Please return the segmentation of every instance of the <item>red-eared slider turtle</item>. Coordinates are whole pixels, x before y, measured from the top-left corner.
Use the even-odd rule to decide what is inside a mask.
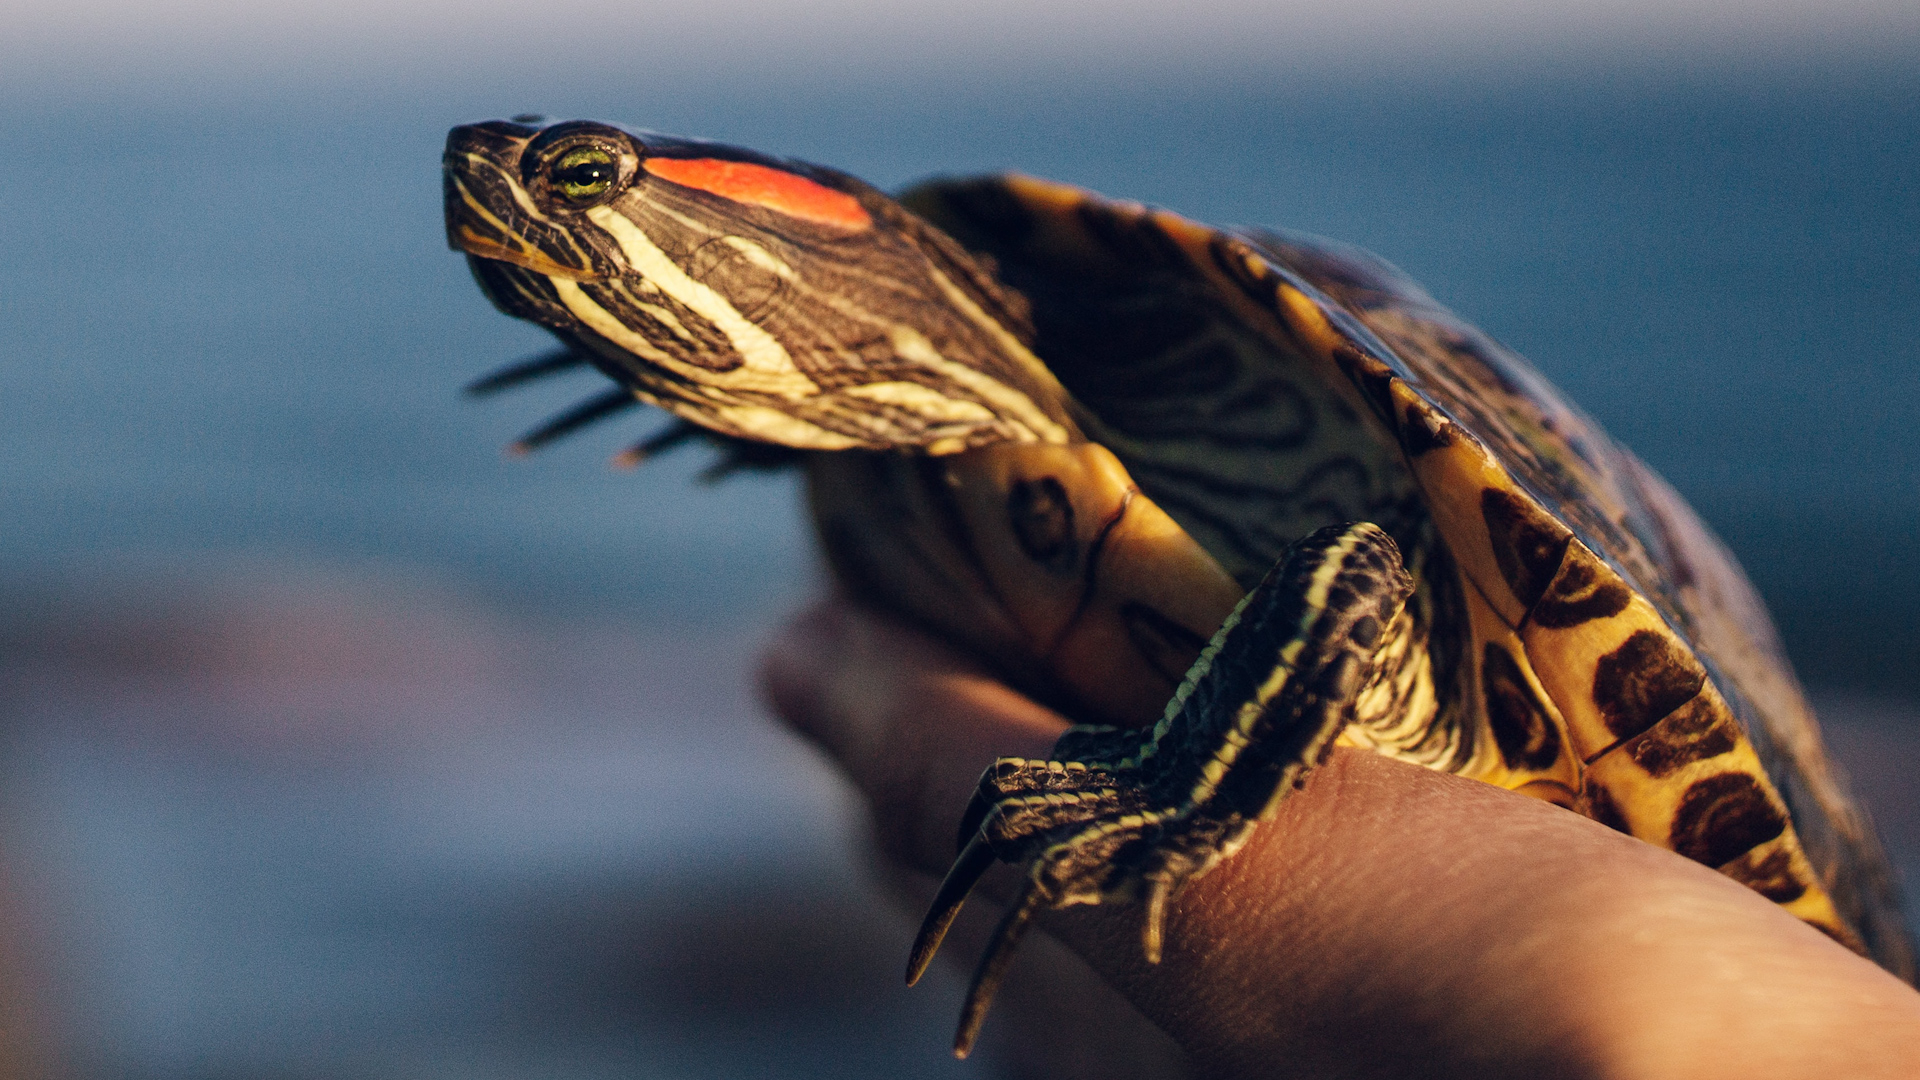
[[[565,348],[480,383],[494,388],[573,364],[591,363],[619,385],[527,438],[530,446],[638,400],[679,418],[634,457],[703,431],[739,461],[803,459],[822,542],[846,585],[982,654],[1018,685],[1078,720],[1048,761],[1004,759],[989,769],[963,821],[961,850],[909,961],[917,977],[976,878],[997,858],[1026,867],[1025,886],[981,965],[962,1020],[960,1048],[969,1044],[1017,939],[1038,909],[1118,899],[1145,900],[1145,950],[1157,955],[1166,898],[1232,852],[1333,744],[1358,746],[1546,799],[1720,870],[1911,982],[1914,959],[1883,853],[1836,776],[1759,600],[1729,555],[1666,484],[1571,406],[1525,362],[1450,314],[1397,270],[1364,252],[1293,234],[1207,227],[1173,214],[1019,176],[933,181],[896,200],[843,173],[734,148],[594,123],[518,118],[455,128],[444,157],[448,237],[498,308],[549,327]]]

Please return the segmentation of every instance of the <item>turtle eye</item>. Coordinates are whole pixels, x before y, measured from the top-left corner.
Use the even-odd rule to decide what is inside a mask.
[[[573,148],[560,155],[549,167],[550,187],[567,201],[577,204],[588,203],[605,194],[619,177],[619,166],[612,154],[600,146],[586,145]]]

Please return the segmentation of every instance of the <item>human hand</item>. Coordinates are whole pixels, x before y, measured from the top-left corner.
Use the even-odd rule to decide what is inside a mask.
[[[1729,878],[1556,807],[1483,784],[1359,752],[1337,751],[1235,857],[1189,886],[1172,905],[1162,963],[1145,963],[1137,907],[1105,906],[1054,912],[1042,925],[1177,1042],[1205,1075],[1758,1077],[1914,1075],[1920,1061],[1920,995]],[[953,858],[956,823],[983,769],[997,756],[1044,757],[1067,723],[931,639],[840,599],[805,612],[774,643],[763,674],[775,711],[831,754],[872,805],[879,849],[897,864],[938,876]],[[1004,897],[1016,874],[1006,869],[982,883],[987,896]]]

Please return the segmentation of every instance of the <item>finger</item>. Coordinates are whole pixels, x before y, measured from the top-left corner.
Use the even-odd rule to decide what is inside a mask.
[[[977,664],[915,629],[836,597],[803,612],[775,637],[761,667],[761,687],[777,715],[828,752],[871,803],[880,839],[889,852],[930,873],[942,874],[953,860],[953,831],[985,768],[1001,755],[1044,756],[1068,724],[1060,716],[1007,688]]]

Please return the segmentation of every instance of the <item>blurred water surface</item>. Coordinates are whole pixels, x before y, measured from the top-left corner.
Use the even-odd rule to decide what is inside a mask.
[[[690,459],[624,476],[597,464],[646,424],[615,425],[527,462],[502,463],[492,450],[592,380],[476,406],[454,392],[464,378],[539,347],[541,332],[491,313],[440,236],[436,156],[449,123],[528,109],[604,117],[733,141],[834,164],[890,187],[930,173],[1016,168],[1179,209],[1206,220],[1276,224],[1358,242],[1402,265],[1458,310],[1522,352],[1702,508],[1780,605],[1883,615],[1849,642],[1875,658],[1843,676],[1908,689],[1917,656],[1905,623],[1920,502],[1920,442],[1907,435],[1920,389],[1920,198],[1920,78],[1872,70],[1712,77],[1339,80],[1049,84],[1030,75],[1004,84],[712,86],[507,86],[260,88],[222,100],[168,97],[9,109],[0,124],[10,152],[1,163],[0,395],[9,420],[0,433],[0,568],[25,578],[232,557],[392,563],[512,600],[703,618],[793,589],[806,558],[785,484],[751,479],[713,489],[689,486]],[[1843,662],[1805,635],[1795,640],[1814,668]]]
[[[0,603],[17,809],[66,926],[72,996],[97,1014],[81,1056],[127,1076],[442,1075],[555,1075],[811,1070],[776,1048],[691,1063],[636,1035],[508,1046],[463,1004],[513,982],[494,968],[527,912],[655,910],[684,878],[644,876],[648,859],[693,875],[708,861],[791,882],[839,923],[885,920],[873,903],[794,865],[827,862],[844,878],[844,808],[818,764],[754,723],[742,689],[754,634],[813,588],[816,574],[794,491],[782,477],[697,485],[698,452],[620,474],[602,463],[659,419],[623,420],[523,461],[502,461],[498,446],[596,385],[586,376],[476,405],[456,392],[467,378],[543,347],[541,332],[491,312],[441,235],[437,159],[449,124],[527,110],[619,120],[819,160],[891,187],[931,173],[1019,168],[1219,221],[1271,224],[1357,242],[1398,263],[1469,319],[1518,349],[1679,488],[1732,544],[1772,602],[1803,673],[1849,721],[1844,744],[1870,763],[1913,752],[1910,700],[1920,693],[1920,441],[1910,437],[1920,382],[1920,65],[1458,75],[1435,74],[1048,77],[1026,74],[753,83],[722,76],[649,80],[644,70],[520,72],[510,66],[441,83],[369,78],[23,96],[0,120]],[[317,640],[355,642],[398,619],[414,643],[457,627],[505,626],[459,664],[345,680]],[[943,1021],[891,1003],[813,1049],[879,1045],[866,1069],[933,1068]],[[1870,778],[1911,846],[1913,787]],[[933,1033],[895,1059],[865,1031],[910,1023]],[[278,598],[377,596],[329,620]],[[261,698],[206,673],[235,670],[293,688]],[[577,916],[569,949],[602,935],[627,923]],[[683,746],[682,768],[646,764],[652,745]],[[656,655],[631,664],[588,646],[597,640]],[[262,635],[287,647],[235,654],[232,642]],[[800,825],[768,834],[742,805]],[[246,731],[303,733],[252,751]],[[784,1013],[795,1032],[822,1030],[804,1011]],[[702,790],[748,801],[698,808]],[[307,912],[313,896],[358,914]],[[336,934],[289,934],[316,917]],[[513,768],[459,754],[483,746]]]

